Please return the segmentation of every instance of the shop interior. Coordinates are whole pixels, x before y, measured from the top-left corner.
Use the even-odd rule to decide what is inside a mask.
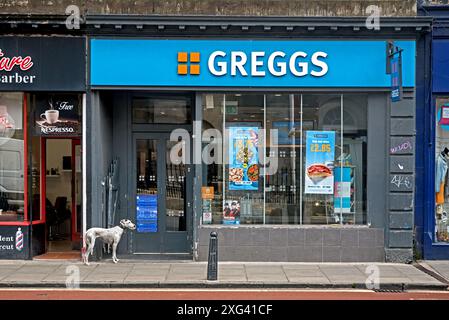
[[[36,144],[40,140],[40,147],[43,154],[41,158],[36,152],[37,148],[33,148],[33,178],[32,183],[33,191],[33,213],[45,212],[46,232],[46,253],[51,254],[76,252],[78,257],[80,248],[81,206],[81,152],[79,139],[49,138],[41,138],[36,137],[33,142]],[[45,209],[38,210],[42,203],[45,203]],[[40,218],[40,214],[36,217],[33,216],[33,220]],[[45,173],[39,180],[40,172]],[[46,197],[41,197],[41,190]]]
[[[23,221],[25,212],[24,199],[24,141],[23,118],[23,94],[19,93],[0,93],[0,191],[0,221],[10,222],[13,221]]]
[[[449,242],[449,223],[448,219],[449,205],[449,181],[448,164],[447,162],[449,158],[449,99],[437,99],[436,126],[436,145],[435,164],[436,168],[435,173],[435,234],[434,236],[435,242]]]

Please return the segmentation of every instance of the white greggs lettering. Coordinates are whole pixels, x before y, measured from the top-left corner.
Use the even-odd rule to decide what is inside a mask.
[[[310,63],[319,69],[309,70],[309,62],[305,60],[307,53],[299,51],[293,53],[290,57],[286,57],[285,53],[281,51],[275,51],[268,56],[267,65],[269,73],[274,76],[278,77],[285,76],[288,70],[296,77],[302,77],[309,74],[315,77],[323,77],[328,71],[328,64],[319,58],[325,59],[328,53],[322,52],[316,52],[311,56]],[[238,72],[242,76],[248,76],[248,57],[246,53],[241,51],[231,51],[229,60],[226,53],[222,51],[215,51],[209,56],[208,63],[208,68],[211,73],[216,76],[222,76],[227,75],[229,71],[232,76],[236,76]],[[267,74],[264,68],[264,62],[265,52],[259,51],[257,52],[251,52],[250,60],[249,64],[250,76],[257,77],[263,77]]]

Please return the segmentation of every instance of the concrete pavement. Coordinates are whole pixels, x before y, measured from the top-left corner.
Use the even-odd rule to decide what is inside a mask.
[[[79,288],[318,288],[322,289],[331,288],[353,288],[366,289],[366,282],[374,276],[373,271],[367,270],[368,266],[379,273],[379,284],[381,290],[444,290],[448,289],[448,284],[438,280],[411,265],[383,263],[242,263],[223,262],[219,264],[218,281],[207,281],[207,263],[201,262],[182,261],[178,262],[129,261],[121,260],[117,265],[109,261],[101,262],[92,262],[90,266],[86,266],[77,261],[8,261],[2,260],[0,264],[0,287],[38,287],[42,288],[61,287],[72,285],[79,278]]]
[[[422,260],[417,263],[420,269],[437,279],[441,282],[445,283],[449,285],[449,261],[439,260],[434,261],[432,260]]]

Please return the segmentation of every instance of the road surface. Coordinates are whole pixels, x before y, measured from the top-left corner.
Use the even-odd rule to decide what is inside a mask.
[[[181,290],[175,289],[171,290],[165,289],[126,290],[100,289],[83,289],[79,290],[73,289],[8,289],[0,288],[0,301],[3,300],[231,300],[235,301],[240,300],[435,300],[449,300],[449,291],[421,291],[399,292],[375,292],[367,290],[324,290],[320,291],[314,290],[197,290]]]

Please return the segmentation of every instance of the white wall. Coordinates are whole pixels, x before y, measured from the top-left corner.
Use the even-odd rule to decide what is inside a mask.
[[[46,162],[48,172],[53,168],[59,168],[59,177],[47,177],[46,191],[47,197],[52,203],[54,205],[57,197],[66,195],[68,203],[71,203],[71,171],[62,171],[63,163],[63,156],[71,156],[71,140],[61,139],[47,139],[47,145]]]

